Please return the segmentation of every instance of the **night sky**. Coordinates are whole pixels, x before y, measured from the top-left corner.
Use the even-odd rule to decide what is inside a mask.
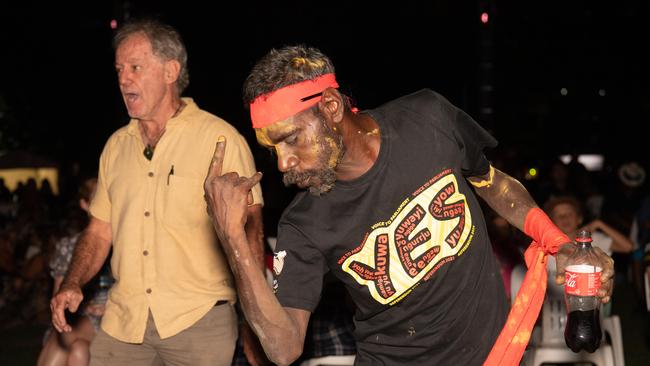
[[[202,108],[225,118],[247,136],[262,167],[272,160],[255,145],[248,117],[241,103],[241,85],[252,65],[272,47],[301,42],[318,47],[334,60],[341,89],[355,99],[361,108],[371,108],[396,97],[427,87],[439,92],[472,115],[500,141],[500,148],[513,149],[523,161],[565,153],[604,153],[608,159],[647,161],[644,136],[640,131],[650,112],[648,37],[648,1],[501,2],[457,1],[396,1],[388,3],[347,1],[339,2],[233,2],[226,11],[220,2],[179,1],[169,4],[153,1],[89,1],[76,3],[17,1],[0,6],[0,154],[19,148],[42,154],[60,163],[64,169],[76,161],[84,170],[95,170],[100,151],[111,132],[128,122],[114,74],[110,22],[114,18],[120,23],[128,17],[154,16],[176,27],[185,40],[189,55],[190,85],[184,95],[193,97]],[[485,84],[493,87],[488,100],[480,92]],[[491,117],[481,114],[486,102],[493,111]],[[489,13],[488,25],[481,23],[481,12]],[[481,66],[486,59],[492,66],[487,74]]]

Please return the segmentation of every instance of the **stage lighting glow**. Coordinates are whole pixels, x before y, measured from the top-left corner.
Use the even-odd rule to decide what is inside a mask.
[[[577,161],[583,165],[589,171],[598,171],[602,170],[604,162],[604,156],[600,154],[581,154],[577,156]],[[563,163],[568,164],[571,162],[573,157],[570,155],[561,155],[560,159]]]

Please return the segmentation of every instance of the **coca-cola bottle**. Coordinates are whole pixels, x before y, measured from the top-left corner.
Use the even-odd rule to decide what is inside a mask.
[[[565,270],[565,299],[568,317],[564,334],[567,346],[574,352],[582,350],[592,353],[599,347],[602,336],[599,318],[600,307],[601,301],[596,295],[601,283],[600,279],[602,268],[598,259],[591,245],[592,240],[590,231],[582,230],[575,239],[577,248],[573,254],[568,258]]]

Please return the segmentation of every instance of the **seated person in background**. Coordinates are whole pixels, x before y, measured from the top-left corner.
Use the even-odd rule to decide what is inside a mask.
[[[592,234],[593,241],[592,245],[601,249],[610,256],[613,252],[622,253],[629,253],[634,249],[634,245],[631,240],[619,231],[597,218],[583,226],[584,217],[581,203],[575,198],[571,196],[564,196],[550,199],[544,206],[545,210],[551,219],[569,238],[574,239],[580,230],[589,230]]]
[[[592,246],[600,249],[611,256],[612,253],[629,253],[633,251],[634,245],[631,240],[619,231],[597,218],[583,226],[584,218],[582,206],[580,202],[573,196],[561,196],[552,198],[545,203],[544,209],[548,215],[558,228],[564,232],[570,239],[574,240],[578,232],[582,230],[587,230],[591,232],[593,241]],[[549,280],[549,294],[554,294],[558,296],[562,295],[562,288]],[[555,270],[555,258],[549,256],[548,264],[549,278]],[[602,314],[609,315],[611,308],[611,301],[603,309]]]
[[[89,346],[99,326],[100,321],[103,314],[109,288],[113,281],[107,266],[108,260],[95,279],[84,288],[85,296],[89,301],[82,305],[83,312],[78,316],[72,315],[73,332],[67,333],[52,332],[50,327],[47,332],[44,346],[39,357],[37,365],[42,366],[69,365],[89,365]],[[70,233],[57,242],[55,252],[50,262],[50,273],[54,280],[53,293],[57,293],[70,263],[78,239],[85,224],[79,222],[74,229],[70,229]],[[88,208],[96,187],[96,178],[86,179],[79,190],[79,206],[85,213],[84,220],[87,224],[87,216]]]

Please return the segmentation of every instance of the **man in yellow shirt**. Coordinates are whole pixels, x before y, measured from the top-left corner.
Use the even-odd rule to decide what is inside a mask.
[[[256,172],[251,152],[244,138],[227,122],[202,110],[189,98],[181,98],[181,93],[188,84],[187,53],[179,35],[172,27],[153,21],[140,21],[128,24],[118,30],[114,38],[115,62],[119,85],[131,122],[110,136],[101,155],[97,193],[90,207],[92,220],[80,239],[68,273],[59,291],[51,301],[54,327],[60,332],[71,331],[64,314],[65,309],[75,312],[82,298],[81,287],[96,274],[112,246],[112,270],[116,281],[110,293],[100,331],[91,346],[91,365],[150,365],[156,357],[165,363],[191,365],[230,365],[237,337],[237,319],[234,306],[236,295],[229,267],[206,210],[203,185],[218,137],[223,136],[229,141],[223,164],[224,169],[248,177]],[[247,211],[246,235],[262,269],[262,195],[258,184],[253,188]]]

